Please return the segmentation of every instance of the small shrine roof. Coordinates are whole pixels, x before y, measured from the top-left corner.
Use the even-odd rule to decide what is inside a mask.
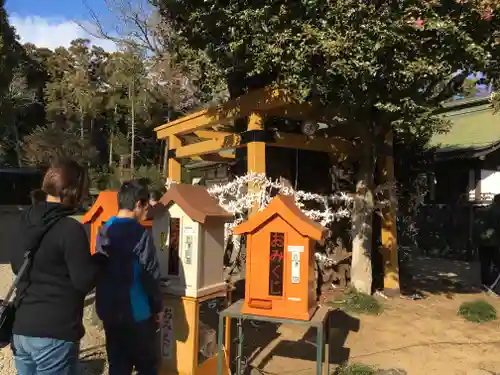
[[[217,217],[229,220],[233,218],[233,215],[222,208],[213,197],[211,197],[205,187],[188,184],[173,184],[162,197],[158,203],[166,207],[168,207],[172,202],[176,204],[193,220],[203,224],[205,223],[208,217]]]
[[[302,235],[317,241],[322,242],[327,232],[327,228],[314,221],[305,215],[296,205],[293,196],[285,196],[282,195],[275,197],[265,209],[253,215],[245,222],[236,227],[233,232],[237,234],[251,233],[275,216],[278,215],[297,231]]]
[[[91,223],[95,221],[99,218],[101,223],[103,221],[105,222],[118,213],[118,191],[103,191],[99,193],[99,194],[95,202],[89,210],[83,215],[81,220],[82,224],[87,224]],[[149,228],[152,224],[149,217],[146,217],[145,220],[140,221],[141,225]]]
[[[117,191],[103,191],[99,193],[99,194],[95,202],[90,209],[90,210],[85,213],[82,218],[82,223],[85,224],[90,223],[97,219],[103,212],[105,216],[102,220],[106,221],[118,212],[118,208]]]

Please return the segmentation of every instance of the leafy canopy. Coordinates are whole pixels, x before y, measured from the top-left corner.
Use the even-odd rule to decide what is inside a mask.
[[[4,5],[4,0],[0,0],[0,99],[2,99],[3,95],[9,86],[12,77],[13,71],[17,64],[18,55],[20,51],[16,38],[15,32],[12,26],[9,24],[8,19]]]
[[[420,131],[429,127],[428,122],[414,123],[415,118],[421,116],[458,91],[466,76],[475,71],[482,71],[492,78],[498,77],[498,67],[494,66],[500,54],[500,12],[498,2],[469,0],[340,0],[336,1],[304,0],[295,2],[263,0],[253,1],[219,0],[151,0],[158,6],[165,21],[171,23],[192,50],[204,51],[225,74],[232,93],[231,84],[243,86],[244,91],[255,80],[260,87],[274,82],[291,90],[298,99],[315,98],[338,109],[338,113],[346,119],[385,125],[391,123],[402,129],[410,123]],[[462,72],[450,79],[456,72]]]

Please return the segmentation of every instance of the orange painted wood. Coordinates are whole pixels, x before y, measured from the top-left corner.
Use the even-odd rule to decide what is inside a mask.
[[[117,191],[104,191],[100,192],[96,201],[90,209],[82,218],[82,224],[90,224],[90,249],[91,255],[95,253],[96,240],[100,227],[112,217],[118,213],[118,206]],[[141,221],[142,225],[148,228],[153,224],[150,220],[146,221]]]
[[[246,314],[301,320],[309,320],[317,309],[316,284],[314,266],[314,246],[317,241],[323,242],[327,229],[305,216],[299,208],[295,205],[293,197],[283,196],[278,196],[271,201],[267,208],[251,216],[248,221],[241,224],[233,230],[235,234],[246,234],[247,238],[246,263],[246,282],[245,301],[242,312]],[[270,284],[272,272],[276,272],[275,261],[282,257],[283,261],[282,266],[282,288],[274,287],[279,284]],[[293,258],[298,256],[300,260],[300,266],[293,268]],[[282,242],[279,235],[273,233],[283,233]],[[282,247],[284,252],[276,250]]]

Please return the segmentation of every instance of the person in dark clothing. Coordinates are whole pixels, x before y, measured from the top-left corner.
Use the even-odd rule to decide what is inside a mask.
[[[162,194],[161,192],[157,190],[153,190],[150,194],[150,198],[149,203],[151,207],[154,207],[160,200],[162,196]]]
[[[18,375],[33,375],[37,374],[52,375],[77,374],[79,343],[84,334],[84,328],[82,323],[85,297],[94,287],[98,269],[91,256],[88,237],[82,224],[70,217],[88,192],[88,181],[86,170],[75,162],[67,160],[54,163],[44,176],[42,189],[47,195],[46,201],[37,203],[24,212],[17,227],[17,232],[13,234],[11,249],[11,264],[13,272],[17,274],[23,264],[25,252],[35,249],[32,265],[18,285],[15,302],[17,307],[14,320],[12,346]]]
[[[134,368],[139,375],[157,375],[158,365],[156,346],[156,336],[159,322],[163,321],[163,307],[160,289],[160,271],[151,231],[141,226],[138,220],[143,218],[148,208],[149,195],[147,187],[137,181],[129,181],[122,185],[118,194],[118,214],[103,225],[97,239],[95,255],[102,265],[96,288],[96,312],[103,323],[106,339],[106,345],[110,375],[131,375]]]
[[[33,205],[38,203],[46,201],[46,194],[43,190],[39,189],[34,189],[36,190],[31,191],[30,195],[31,201]]]
[[[484,288],[490,290],[494,289],[500,280],[500,195],[495,195],[492,204],[484,209],[483,212],[478,215],[480,219],[477,224],[476,235],[481,271],[481,282]],[[496,273],[493,272],[493,265],[496,269]]]

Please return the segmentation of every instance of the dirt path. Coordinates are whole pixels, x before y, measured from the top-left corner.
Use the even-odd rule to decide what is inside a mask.
[[[408,375],[469,375],[480,369],[494,373],[500,373],[500,321],[478,325],[464,321],[456,315],[457,309],[462,302],[479,298],[487,299],[500,310],[500,299],[476,294],[474,295],[456,295],[452,300],[445,296],[432,296],[425,300],[417,301],[398,299],[385,301],[386,311],[380,316],[364,316],[353,318],[339,312],[334,313],[334,319],[330,345],[332,363],[338,364],[347,360],[351,363],[361,363],[373,365],[383,369],[398,368],[405,370]],[[314,342],[314,334],[301,331],[294,326],[281,326],[278,330],[280,336],[274,340],[272,353],[265,349],[254,361],[254,365],[265,364],[264,370],[268,373],[279,374],[313,374],[315,349],[311,343],[291,344],[290,341],[300,339],[305,333],[305,341]]]
[[[466,322],[456,315],[457,309],[462,302],[479,298],[486,299],[500,311],[500,298],[492,297],[481,294],[459,294],[445,293],[440,295],[430,295],[426,300],[414,301],[398,298],[382,302],[387,307],[381,316],[374,317],[370,316],[352,317],[340,312],[333,313],[333,327],[331,331],[331,362],[337,364],[346,361],[376,365],[381,368],[400,368],[406,371],[408,375],[471,375],[473,371],[481,369],[494,373],[500,373],[500,320],[480,325]],[[291,325],[261,325],[257,328],[245,321],[245,356],[252,359],[252,364],[263,368],[267,373],[282,374],[314,374],[314,332],[304,332]],[[93,326],[88,325],[87,332],[82,344],[82,374],[107,374],[102,333]],[[10,350],[5,348],[0,351],[0,375],[8,375],[15,374]],[[0,269],[0,293],[4,294],[12,278],[9,266],[2,265]],[[90,321],[90,311],[86,311],[86,321]],[[301,343],[294,342],[304,337]]]
[[[429,374],[450,375],[466,375],[477,369],[482,369],[493,372],[500,372],[500,321],[480,325],[467,322],[456,315],[459,306],[462,302],[479,298],[479,295],[457,295],[451,300],[444,296],[435,296],[423,301],[394,300],[389,302],[387,311],[380,317],[365,317],[361,319],[360,331],[349,335],[345,346],[351,349],[350,360],[377,365],[383,368],[398,367],[406,370],[409,375]],[[487,299],[500,310],[500,300],[482,295],[481,298]]]

